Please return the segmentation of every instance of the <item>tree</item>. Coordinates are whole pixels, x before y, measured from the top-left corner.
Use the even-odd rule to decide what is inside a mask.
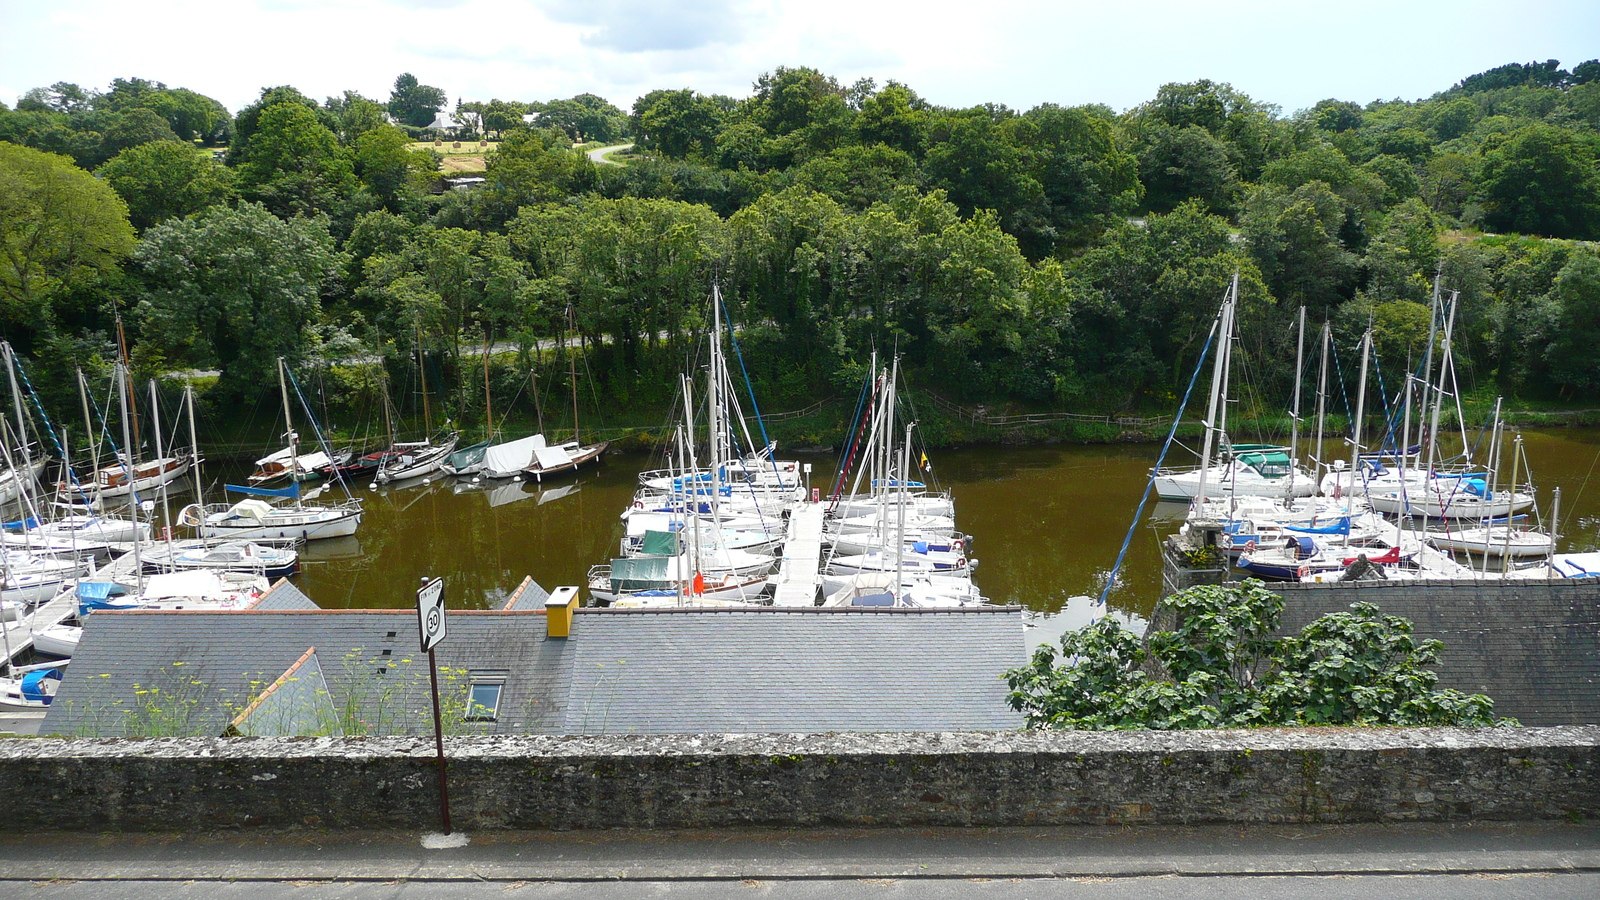
[[[426,181],[433,178],[437,170],[437,160],[431,151],[410,149],[411,139],[398,128],[385,124],[361,133],[355,143],[354,162],[356,174],[388,210],[397,211],[415,203],[419,190],[426,187]]]
[[[1033,132],[1033,123],[1019,120],[1005,107],[978,108],[958,112],[935,126],[930,135],[925,167],[930,184],[946,189],[950,200],[968,217],[981,208],[995,211],[1004,230],[1018,239],[1030,257],[1044,256],[1053,248],[1056,235],[1049,222],[1043,186],[1038,179],[1032,151],[1026,146],[1020,132]]]
[[[627,134],[629,127],[628,115],[604,99],[591,93],[583,93],[569,99],[558,99],[537,105],[539,127],[559,127],[575,139],[590,142],[612,143],[619,140]],[[520,113],[516,114],[516,121],[499,127],[488,125],[489,108],[485,109],[485,126],[495,131],[520,125]]]
[[[157,91],[144,96],[140,102],[141,106],[161,116],[181,141],[198,141],[209,146],[217,146],[226,143],[231,116],[221,103],[207,96],[182,88]]]
[[[404,73],[397,77],[388,104],[389,114],[402,123],[416,127],[425,127],[433,121],[439,110],[445,107],[448,95],[440,88],[421,84],[415,76],[409,73]]]
[[[97,97],[92,91],[88,91],[73,83],[58,82],[49,86],[31,89],[19,99],[16,109],[68,113],[90,109]]]
[[[1238,189],[1236,170],[1230,161],[1227,146],[1199,125],[1177,127],[1158,125],[1143,129],[1138,153],[1140,182],[1145,186],[1145,207],[1156,213],[1170,212],[1185,201],[1196,200],[1219,212],[1226,212],[1232,208]]]
[[[1479,185],[1485,208],[1485,224],[1495,229],[1553,237],[1592,239],[1600,236],[1600,175],[1596,171],[1596,152],[1592,142],[1583,142],[1569,131],[1541,124],[1530,124],[1518,130],[1508,139],[1484,152]]]
[[[1408,620],[1383,614],[1372,603],[1353,603],[1349,611],[1322,616],[1293,635],[1277,637],[1285,599],[1252,580],[1239,585],[1199,586],[1168,597],[1164,602],[1177,618],[1175,630],[1148,633],[1143,643],[1110,616],[1061,637],[1060,654],[1048,644],[1038,647],[1029,665],[1007,672],[1011,706],[1025,714],[1028,727],[1089,730],[1221,728],[1308,725],[1480,726],[1512,723],[1494,718],[1492,699],[1436,688],[1437,676],[1427,669],[1444,649],[1440,641],[1418,641]]]
[[[256,129],[249,138],[249,157],[237,167],[239,187],[244,196],[261,202],[283,217],[330,210],[335,201],[349,191],[355,184],[353,166],[347,150],[339,145],[337,138],[310,109],[298,103],[284,102],[268,107],[260,113]]]
[[[125,202],[108,186],[76,166],[67,158],[0,141],[0,305],[0,323],[8,332],[15,326],[47,330],[53,319],[52,298],[71,287],[113,273],[135,242]]]
[[[131,223],[142,232],[170,218],[181,218],[227,200],[233,196],[233,171],[195,153],[191,144],[173,141],[158,141],[127,148],[95,172],[127,203]]]
[[[175,141],[179,139],[162,117],[152,110],[144,108],[135,108],[117,116],[104,133],[101,153],[107,158],[127,148],[150,142],[163,141]]]
[[[1048,216],[1057,234],[1083,241],[1109,217],[1131,210],[1140,198],[1142,190],[1137,177],[1138,161],[1128,150],[1109,117],[1092,108],[1063,108],[1047,103],[1026,113],[1023,118],[1035,128],[1026,135],[1034,152],[1035,178],[1040,182],[1048,208]]]
[[[860,102],[855,122],[860,142],[867,145],[881,143],[919,158],[925,150],[925,143],[930,125],[929,105],[911,89],[897,82],[891,81],[881,90]]]
[[[1575,253],[1557,277],[1550,297],[1556,323],[1546,354],[1549,376],[1564,396],[1594,396],[1600,389],[1600,354],[1596,354],[1594,341],[1600,340],[1600,254],[1586,249]]]
[[[338,122],[334,112],[322,108],[313,100],[291,86],[281,86],[270,88],[264,88],[259,99],[239,112],[233,123],[233,134],[226,157],[226,163],[231,167],[240,167],[249,162],[253,149],[252,145],[263,112],[273,106],[286,103],[297,104],[312,112],[324,126],[332,130],[338,128]]]
[[[698,94],[689,89],[652,91],[635,102],[632,117],[632,131],[641,147],[679,160],[696,150],[708,156],[714,152],[718,134],[726,114],[713,98]]]
[[[140,274],[148,286],[148,296],[137,308],[143,336],[169,356],[196,365],[215,365],[223,371],[220,386],[226,394],[249,394],[272,381],[275,357],[298,358],[305,346],[306,332],[319,316],[322,287],[338,274],[343,260],[323,218],[304,218],[282,221],[259,204],[243,203],[237,209],[218,205],[187,219],[169,221],[150,230],[133,253]]]
[[[1312,181],[1289,192],[1274,185],[1261,185],[1250,190],[1240,224],[1250,249],[1275,297],[1292,306],[1306,306],[1320,319],[1350,297],[1357,273],[1358,257],[1344,248],[1338,237],[1345,220],[1345,203],[1322,181]]]
[[[388,124],[385,107],[353,91],[345,91],[341,97],[328,97],[323,106],[332,114],[338,124],[336,132],[341,142],[347,146],[354,146],[361,136],[371,131],[393,127]]]

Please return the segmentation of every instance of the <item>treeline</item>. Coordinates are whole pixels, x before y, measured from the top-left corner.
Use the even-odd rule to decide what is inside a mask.
[[[1600,61],[1564,70],[1554,62],[1494,68],[1423,101],[1323,102],[1292,115],[1212,81],[1164,85],[1150,101],[1120,114],[1102,106],[939,108],[903,84],[842,83],[810,68],[776,68],[743,99],[672,90],[648,93],[626,114],[592,94],[544,103],[458,102],[462,136],[499,138],[478,188],[445,190],[438,155],[413,143],[444,106],[444,92],[402,75],[386,104],[351,93],[319,103],[291,87],[270,88],[234,117],[196,93],[130,78],[97,95],[63,83],[31,91],[0,119],[0,226],[8,259],[0,276],[0,327],[53,389],[66,391],[72,365],[104,366],[120,321],[139,369],[220,368],[215,398],[251,397],[267,388],[276,355],[310,366],[376,355],[399,377],[421,349],[463,420],[482,389],[473,348],[510,340],[522,353],[498,360],[492,381],[513,392],[540,348],[576,328],[603,404],[640,407],[661,401],[707,323],[711,284],[721,284],[749,372],[768,403],[797,404],[853,386],[872,349],[899,351],[920,382],[960,399],[1103,412],[1168,407],[1194,363],[1228,279],[1238,271],[1243,283],[1242,337],[1269,408],[1287,393],[1296,307],[1333,322],[1346,348],[1371,321],[1389,378],[1422,354],[1433,276],[1463,296],[1457,323],[1457,362],[1469,379],[1530,396],[1572,396],[1600,389],[1600,256],[1589,242],[1600,236]],[[622,166],[594,165],[572,142],[631,138],[639,145]]]

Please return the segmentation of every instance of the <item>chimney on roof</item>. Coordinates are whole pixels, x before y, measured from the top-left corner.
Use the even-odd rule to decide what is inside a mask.
[[[548,638],[569,639],[575,609],[577,605],[578,586],[563,586],[555,589],[546,600],[545,604]]]

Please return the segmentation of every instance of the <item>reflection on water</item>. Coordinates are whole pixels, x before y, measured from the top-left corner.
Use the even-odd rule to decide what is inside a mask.
[[[541,486],[517,482],[455,483],[445,479],[354,491],[365,500],[366,513],[358,536],[313,542],[305,548],[299,586],[324,607],[408,607],[422,577],[444,576],[448,601],[455,608],[488,608],[530,574],[545,587],[583,583],[588,567],[611,559],[624,532],[618,515],[632,497],[637,473],[654,461],[642,455],[619,455],[574,480]],[[955,492],[959,528],[975,536],[976,581],[994,602],[1020,604],[1032,611],[1030,639],[1047,640],[1102,613],[1094,603],[1121,548],[1159,446],[1139,445],[968,448],[934,454],[931,480]],[[1552,487],[1563,487],[1562,550],[1600,550],[1600,428],[1524,432],[1540,506],[1547,516]],[[1158,541],[1181,521],[1187,509],[1181,504],[1155,502],[1152,496],[1144,521],[1134,531],[1121,578],[1109,601],[1114,613],[1136,621],[1151,613],[1160,589]],[[246,473],[207,468],[207,500],[222,501],[221,484]],[[812,485],[831,485],[834,461],[812,456]],[[194,497],[175,485],[169,505],[173,515]],[[1329,441],[1329,454],[1349,452]]]

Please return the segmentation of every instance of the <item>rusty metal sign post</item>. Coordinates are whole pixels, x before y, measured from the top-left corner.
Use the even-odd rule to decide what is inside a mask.
[[[452,834],[448,798],[446,765],[442,735],[442,720],[434,648],[446,635],[446,610],[443,599],[443,583],[441,578],[426,579],[417,593],[417,602],[421,647],[428,655],[431,683],[439,778],[439,790],[442,814],[443,834]]]

